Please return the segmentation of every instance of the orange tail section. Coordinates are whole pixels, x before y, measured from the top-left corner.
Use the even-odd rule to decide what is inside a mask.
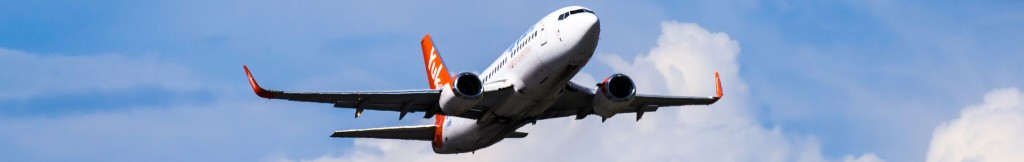
[[[430,88],[435,89],[451,84],[452,78],[444,64],[442,59],[439,54],[429,34],[428,34],[422,39],[421,44],[423,53],[425,68],[426,70]]]
[[[431,89],[438,89],[443,87],[452,83],[452,79],[429,34],[428,34],[421,40],[421,45],[423,53],[425,67],[429,85]],[[443,125],[446,116],[438,114],[435,117],[435,134],[431,144],[435,148],[439,148],[443,147],[442,137]]]

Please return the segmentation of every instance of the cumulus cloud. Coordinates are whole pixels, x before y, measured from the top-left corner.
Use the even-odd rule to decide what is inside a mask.
[[[196,88],[197,84],[188,69],[181,65],[162,61],[152,57],[130,57],[109,54],[105,55],[74,56],[54,55],[38,55],[15,50],[0,48],[0,75],[9,79],[0,80],[0,100],[7,99],[23,99],[40,96],[68,94],[95,91],[107,91],[141,87],[156,87],[171,90],[191,90]]]
[[[403,160],[454,161],[779,161],[829,161],[820,154],[820,145],[814,137],[787,134],[779,127],[764,128],[757,122],[746,104],[749,93],[745,84],[738,74],[740,68],[736,60],[740,51],[739,44],[724,33],[714,33],[690,23],[666,22],[662,24],[662,33],[648,54],[640,55],[630,61],[613,54],[599,55],[597,59],[614,70],[631,76],[638,85],[640,93],[697,96],[709,96],[714,94],[714,71],[720,71],[726,96],[719,103],[709,106],[665,107],[656,112],[647,114],[643,120],[635,123],[633,115],[618,115],[601,124],[600,119],[592,117],[580,121],[566,118],[541,121],[537,125],[524,127],[523,131],[532,133],[527,139],[509,139],[473,154],[443,155],[433,155],[427,142],[366,139],[356,139],[355,148],[341,154],[332,154],[313,159],[299,159],[314,161],[399,161]],[[848,156],[842,161],[882,161],[872,153],[856,157]],[[593,82],[594,78],[588,74],[584,73],[573,80]]]
[[[927,161],[932,162],[961,161],[1018,161],[1024,158],[1024,122],[1024,95],[1016,88],[1007,88],[992,91],[984,95],[984,102],[978,105],[968,106],[962,109],[960,117],[941,124],[935,129],[927,157]]]

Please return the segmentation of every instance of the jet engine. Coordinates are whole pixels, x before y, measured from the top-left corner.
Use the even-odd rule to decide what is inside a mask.
[[[481,100],[483,92],[483,84],[479,77],[475,74],[467,72],[459,74],[452,78],[452,82],[450,86],[445,86],[442,90],[439,102],[441,109],[445,114],[452,115],[458,115],[473,107]]]
[[[632,101],[636,93],[636,88],[634,82],[627,76],[623,74],[615,74],[608,77],[602,82],[598,84],[598,88],[594,96],[593,104],[595,113],[604,118],[608,118],[625,109]]]

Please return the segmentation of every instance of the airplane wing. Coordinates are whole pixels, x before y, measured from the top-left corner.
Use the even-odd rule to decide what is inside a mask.
[[[641,118],[644,112],[652,112],[657,110],[661,107],[695,105],[709,105],[718,101],[722,96],[721,83],[716,72],[716,76],[717,96],[673,96],[651,95],[640,94],[636,95],[634,100],[622,111],[618,113],[636,113],[638,121]],[[582,119],[591,114],[594,114],[593,103],[594,92],[588,88],[575,83],[570,82],[566,88],[567,90],[538,120],[571,116],[575,115],[577,120]]]
[[[330,137],[347,138],[370,138],[393,139],[416,140],[430,141],[433,139],[436,126],[434,125],[423,125],[419,126],[388,127],[384,128],[360,129],[351,130],[335,131]]]
[[[436,125],[422,125],[420,126],[412,126],[390,127],[381,128],[359,129],[339,131],[335,131],[330,137],[343,138],[371,138],[390,139],[413,140],[431,141],[435,137]],[[526,137],[529,133],[521,132],[512,132],[505,136],[508,138],[521,138]]]
[[[356,109],[356,117],[360,116],[363,109],[386,111],[391,111],[400,112],[399,118],[402,119],[408,112],[425,112],[424,118],[429,118],[436,114],[443,114],[438,105],[438,101],[441,90],[411,90],[389,91],[362,91],[340,92],[296,92],[272,90],[268,90],[260,87],[252,76],[247,66],[243,66],[245,70],[251,86],[256,94],[261,97],[271,99],[282,99],[286,100],[323,103],[333,104],[334,107],[341,108],[352,108]],[[509,88],[504,86],[497,86],[485,85],[485,96],[502,96],[512,91]],[[484,106],[477,106],[464,113],[457,115],[459,117],[477,119],[481,116],[483,111],[491,108]],[[485,97],[481,103],[493,103],[498,97]],[[479,104],[482,105],[493,105],[491,104]]]

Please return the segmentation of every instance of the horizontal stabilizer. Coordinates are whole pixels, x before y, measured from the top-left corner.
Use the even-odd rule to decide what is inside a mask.
[[[378,128],[335,131],[330,137],[349,138],[369,138],[390,139],[417,140],[430,141],[434,138],[435,125],[423,125],[419,126],[412,126],[392,127]]]
[[[527,136],[528,134],[529,133],[521,132],[513,132],[509,134],[505,137],[508,138],[523,138]]]

